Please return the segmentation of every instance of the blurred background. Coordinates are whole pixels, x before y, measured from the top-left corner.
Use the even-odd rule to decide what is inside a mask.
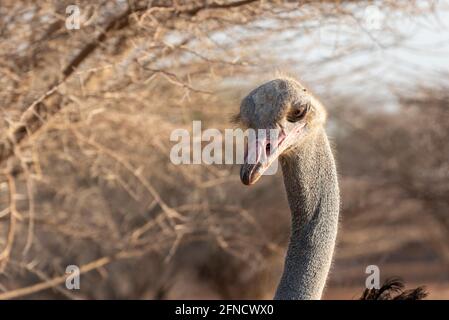
[[[425,284],[431,299],[449,299],[449,0],[320,1],[194,0],[101,1],[1,0],[0,11],[0,298],[39,299],[271,299],[281,273],[290,227],[290,215],[281,174],[263,177],[253,188],[244,187],[239,180],[239,165],[175,165],[170,162],[171,132],[178,127],[192,132],[192,121],[201,119],[203,128],[233,128],[229,118],[238,111],[241,99],[254,87],[283,73],[303,81],[329,109],[328,132],[337,156],[342,200],[340,229],[334,262],[325,292],[324,299],[358,299],[365,287],[367,265],[378,265],[382,280],[399,275],[410,288]],[[81,290],[66,290],[66,266],[77,265],[81,271]]]

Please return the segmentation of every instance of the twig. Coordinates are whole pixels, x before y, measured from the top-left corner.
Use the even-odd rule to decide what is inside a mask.
[[[8,181],[9,189],[9,196],[10,200],[9,211],[9,215],[10,219],[9,228],[6,245],[2,252],[0,254],[0,271],[3,271],[8,261],[14,242],[15,235],[16,229],[16,219],[20,216],[17,210],[16,203],[16,186],[15,181],[13,175],[8,171],[5,175]]]
[[[182,220],[185,220],[185,217],[175,210],[166,204],[162,199],[159,194],[153,186],[145,179],[142,176],[135,168],[133,168],[131,164],[108,148],[102,145],[91,139],[87,138],[78,131],[76,129],[72,128],[73,133],[79,140],[92,146],[103,152],[105,154],[112,158],[120,164],[136,178],[139,179],[138,180],[152,196],[162,209],[167,215],[171,221],[175,218]]]
[[[52,288],[61,284],[66,281],[67,275],[62,275],[34,285],[10,291],[0,294],[0,300],[4,300],[16,298],[25,296],[41,291]],[[100,268],[114,261],[112,257],[103,257],[80,267],[80,274],[89,272],[96,269]]]

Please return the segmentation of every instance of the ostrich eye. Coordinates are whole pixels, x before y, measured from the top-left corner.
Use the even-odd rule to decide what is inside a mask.
[[[301,105],[290,112],[287,116],[287,120],[290,122],[296,122],[302,119],[305,115],[308,109],[307,105]]]

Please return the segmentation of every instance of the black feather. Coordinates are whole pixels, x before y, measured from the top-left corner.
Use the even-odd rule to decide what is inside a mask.
[[[408,290],[404,290],[404,285],[402,280],[398,278],[388,278],[384,283],[379,289],[365,289],[359,300],[422,300],[428,295],[423,286],[415,289]]]

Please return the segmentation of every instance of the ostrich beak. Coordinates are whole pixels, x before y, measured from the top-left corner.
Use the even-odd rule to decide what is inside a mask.
[[[244,162],[241,167],[240,174],[240,178],[243,184],[248,185],[253,185],[279,156],[281,152],[281,146],[286,137],[283,131],[276,130],[276,135],[268,129],[263,131],[262,134],[258,134],[255,139],[247,139],[249,140],[246,147]]]
[[[252,139],[248,139],[248,143],[246,147],[244,162],[241,167],[240,174],[240,178],[243,184],[247,185],[251,185],[255,183],[290,145],[297,144],[304,136],[308,130],[306,124],[303,122],[296,125],[291,131],[286,134],[283,129],[271,131],[273,129],[267,129],[261,130],[262,134],[258,134],[256,138]],[[274,174],[273,169],[269,174]],[[278,167],[273,168],[275,171]]]

